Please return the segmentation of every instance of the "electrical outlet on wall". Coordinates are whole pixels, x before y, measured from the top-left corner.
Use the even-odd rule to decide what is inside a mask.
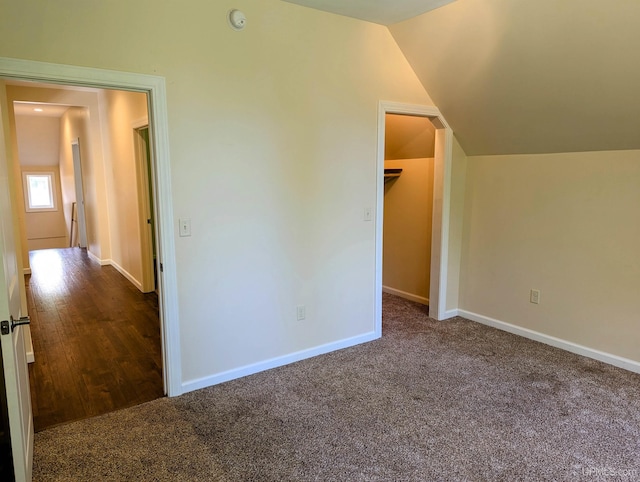
[[[304,320],[306,317],[306,310],[305,305],[298,305],[297,308],[297,320],[300,321]]]
[[[540,300],[540,290],[535,289],[531,289],[530,294],[530,303],[537,304],[539,304]]]

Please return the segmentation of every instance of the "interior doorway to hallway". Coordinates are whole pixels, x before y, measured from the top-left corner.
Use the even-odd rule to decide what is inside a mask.
[[[10,124],[15,134],[19,169],[30,169],[45,156],[33,160],[33,150],[41,154],[49,148],[55,152],[49,165],[36,167],[57,172],[51,187],[60,207],[54,212],[29,213],[22,209],[20,194],[13,200],[24,217],[20,222],[24,248],[23,265],[32,278],[27,279],[28,310],[32,317],[33,351],[34,362],[30,368],[35,430],[145,402],[165,394],[163,374],[159,289],[154,270],[155,235],[149,233],[156,225],[153,212],[154,178],[152,151],[149,147],[149,109],[145,93],[8,81],[7,98],[14,104],[14,122]],[[30,137],[28,131],[36,121],[31,118],[48,111],[49,106],[57,107],[58,135],[42,136],[44,125],[39,125],[36,135]],[[85,214],[86,250],[61,246],[82,246],[78,228],[79,214]],[[144,167],[140,168],[138,135],[144,125]],[[58,145],[44,146],[45,139],[59,138]],[[144,268],[152,273],[150,278],[143,273]]]
[[[171,191],[171,166],[169,152],[169,136],[166,85],[165,79],[160,76],[51,63],[20,59],[0,57],[0,96],[3,132],[8,124],[5,79],[32,82],[44,82],[92,88],[117,89],[146,93],[149,105],[149,123],[154,134],[151,142],[154,154],[154,173],[156,209],[156,228],[159,272],[158,281],[158,296],[160,316],[164,382],[165,390],[170,397],[182,394],[181,357],[175,243],[173,229],[173,203]],[[33,428],[26,353],[24,340],[28,334],[28,327],[23,326],[12,338],[3,337],[12,343],[3,343],[3,360],[11,362],[12,369],[5,367],[5,372],[11,375],[6,384],[7,413],[11,428],[11,448],[16,473],[26,478],[31,471],[33,456]],[[10,235],[6,240],[15,245],[20,253],[22,243],[17,233],[17,216],[15,203],[5,195],[0,221]],[[15,316],[27,315],[27,301],[24,283],[12,281],[8,296],[9,311]],[[14,279],[25,266],[11,245],[3,254],[6,275]],[[13,148],[12,140],[2,135],[0,139],[0,149],[3,165],[11,171],[17,165],[10,159]],[[9,186],[3,193],[15,192],[15,181],[7,182],[11,177],[3,170],[4,186]]]

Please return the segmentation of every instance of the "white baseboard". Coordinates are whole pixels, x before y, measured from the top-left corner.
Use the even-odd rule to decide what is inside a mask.
[[[102,266],[109,265],[111,264],[111,260],[104,260],[97,257],[97,256],[87,249],[87,253],[89,257],[98,263]]]
[[[388,287],[383,285],[382,290],[383,292],[401,297],[405,299],[427,305],[429,304],[429,299],[424,297],[423,297],[403,291]]]
[[[132,275],[115,261],[111,259],[101,259],[94,255],[94,254],[87,250],[89,257],[98,262],[101,266],[105,266],[109,265],[112,266],[133,284],[142,292],[142,284]]]
[[[464,310],[458,310],[458,315],[476,322],[486,325],[533,340],[580,355],[600,361],[636,373],[640,373],[640,362],[621,357],[577,344],[545,334],[488,317],[475,313]]]
[[[204,388],[246,376],[320,355],[341,349],[346,348],[367,342],[380,338],[374,331],[366,334],[350,338],[285,355],[235,369],[229,370],[218,374],[194,380],[183,382],[182,387],[182,393],[186,393],[192,391]]]
[[[449,310],[445,311],[444,315],[443,320],[452,318],[458,316],[459,316],[459,310],[457,309],[451,309],[453,310]]]
[[[112,266],[124,276],[141,291],[142,291],[142,284],[132,275],[117,263],[113,260],[109,260],[109,264]]]

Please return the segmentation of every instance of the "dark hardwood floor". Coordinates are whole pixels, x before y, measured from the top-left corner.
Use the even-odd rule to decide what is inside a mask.
[[[26,277],[26,284],[35,360],[29,367],[35,431],[39,431],[56,425],[105,413],[149,401],[163,396],[162,361],[157,294],[143,294],[113,267],[100,265],[88,257],[86,250],[78,248],[36,250],[30,253],[31,275]]]

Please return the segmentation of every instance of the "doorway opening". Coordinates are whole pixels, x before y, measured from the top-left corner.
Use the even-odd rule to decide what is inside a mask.
[[[33,363],[30,368],[35,431],[67,422],[101,414],[158,398],[165,393],[163,381],[158,298],[152,266],[144,266],[153,263],[153,249],[150,227],[156,225],[151,213],[153,194],[149,179],[153,177],[152,160],[147,144],[149,137],[147,94],[107,89],[77,89],[55,85],[5,81],[9,111],[9,127],[17,148],[13,153],[14,164],[24,173],[46,169],[51,185],[45,186],[55,202],[43,209],[21,209],[21,195],[15,197],[23,249],[23,264],[31,273],[27,280],[28,310],[32,317]],[[143,119],[145,144],[141,147],[132,136],[131,123],[138,123]],[[139,158],[135,150],[144,148],[144,158]],[[152,273],[150,278],[143,275],[144,267]],[[137,204],[145,209],[130,209]]]
[[[158,271],[158,301],[161,317],[161,336],[164,386],[169,397],[182,394],[177,299],[177,282],[175,262],[175,251],[173,235],[173,213],[171,191],[171,172],[169,159],[167,114],[165,82],[163,78],[155,76],[15,59],[0,58],[0,79],[27,82],[54,83],[64,90],[66,85],[76,89],[121,89],[125,91],[146,93],[149,101],[149,116],[148,123],[153,134],[150,139],[155,162],[153,169],[155,184],[157,188],[155,198],[157,202],[155,210],[158,223],[156,228]],[[26,294],[23,288],[23,311],[26,312]],[[25,269],[20,258],[17,263],[20,270]],[[5,222],[12,222],[5,213],[4,218]],[[6,145],[4,139],[0,148],[5,149]]]
[[[425,305],[429,305],[429,299],[433,198],[433,183],[435,140],[435,128],[428,117],[386,114],[385,119],[384,202],[383,249],[383,291]]]
[[[375,331],[377,336],[382,336],[383,248],[383,233],[385,146],[385,135],[387,127],[387,114],[428,118],[435,130],[433,161],[433,199],[431,222],[431,238],[429,288],[428,304],[430,317],[439,320],[447,319],[448,315],[446,310],[447,288],[451,173],[453,133],[437,108],[428,106],[421,106],[389,102],[380,102],[378,112],[377,196],[376,215],[375,306]]]

